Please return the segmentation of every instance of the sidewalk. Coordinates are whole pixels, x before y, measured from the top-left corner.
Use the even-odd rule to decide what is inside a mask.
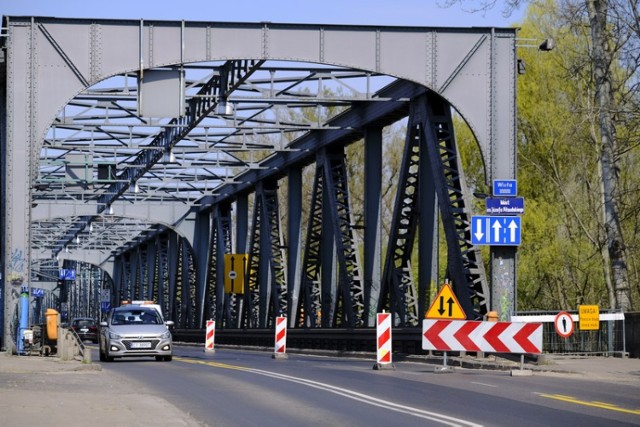
[[[640,387],[640,359],[591,356],[563,355],[545,354],[537,358],[538,362],[526,361],[522,367],[523,369],[532,371],[532,375],[562,375],[594,381],[621,383]],[[491,355],[484,358],[477,358],[472,356],[456,357],[448,357],[448,366],[477,369],[513,371],[522,368],[519,361],[512,358]],[[442,364],[442,357],[427,357],[417,359],[437,365]]]
[[[640,359],[636,358],[598,357],[580,356],[545,355],[545,363],[530,368],[538,373],[553,374],[567,374],[595,381],[599,381],[621,383],[640,387]]]
[[[154,425],[161,426],[201,426],[197,422],[166,400],[138,387],[134,387],[126,378],[114,374],[103,372],[100,365],[96,363],[85,364],[79,361],[63,361],[55,357],[23,356],[11,356],[4,352],[0,352],[0,417],[2,426],[37,425],[47,425],[71,427],[101,426],[105,425],[120,426]]]

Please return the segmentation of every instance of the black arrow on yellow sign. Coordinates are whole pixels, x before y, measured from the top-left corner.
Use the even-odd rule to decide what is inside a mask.
[[[447,301],[448,309],[448,313],[447,317],[452,317],[453,313],[453,307],[455,303],[454,299],[450,297]],[[441,316],[445,313],[444,304],[444,296],[440,296],[439,300],[440,306],[439,310],[438,311]]]
[[[431,319],[452,319],[463,320],[467,318],[449,284],[444,284],[436,296],[426,314],[425,317]]]
[[[225,254],[224,257],[225,278],[224,283],[225,293],[229,293],[244,294],[244,282],[245,278],[247,254]],[[236,264],[236,260],[239,261],[237,267]]]

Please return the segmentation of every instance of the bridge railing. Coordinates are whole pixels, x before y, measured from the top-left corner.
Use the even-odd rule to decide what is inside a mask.
[[[563,338],[556,330],[555,321],[558,311],[544,311],[516,312],[511,318],[511,322],[538,322],[543,323],[543,353],[587,355],[626,355],[627,351],[625,339],[625,317],[623,312],[614,310],[600,310],[599,319],[599,330],[580,330],[579,312],[567,310],[574,323],[574,331],[569,337]]]
[[[619,311],[600,310],[599,330],[583,331],[579,329],[579,316],[577,312],[568,311],[574,321],[574,332],[569,338],[563,338],[556,332],[554,321],[558,312],[544,311],[518,312],[510,318],[512,322],[543,322],[543,353],[589,355],[626,356],[628,352],[625,340],[625,314]],[[360,328],[348,329],[336,328],[294,329],[287,331],[287,345],[288,349],[324,350],[334,352],[370,352],[376,354],[376,328]],[[264,349],[272,349],[274,345],[274,329],[217,329],[216,334],[216,344],[240,346],[258,347]],[[410,355],[428,354],[422,347],[422,331],[420,327],[414,328],[393,328],[393,352]],[[172,331],[175,341],[180,342],[201,343],[204,347],[205,329],[177,329]]]

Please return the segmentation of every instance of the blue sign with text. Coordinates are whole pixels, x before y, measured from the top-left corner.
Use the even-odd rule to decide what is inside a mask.
[[[515,216],[472,216],[471,223],[472,245],[516,246],[521,244],[521,217]]]
[[[485,199],[486,205],[486,213],[494,215],[515,215],[524,213],[524,197],[511,197],[491,198],[489,197]]]
[[[493,196],[513,197],[517,195],[517,180],[494,180],[493,183]]]

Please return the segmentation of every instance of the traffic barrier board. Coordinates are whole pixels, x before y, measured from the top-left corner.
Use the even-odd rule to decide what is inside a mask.
[[[499,353],[521,353],[538,354],[542,353],[542,323],[491,322],[423,319],[423,328],[422,348],[426,350],[449,351],[490,352]]]

